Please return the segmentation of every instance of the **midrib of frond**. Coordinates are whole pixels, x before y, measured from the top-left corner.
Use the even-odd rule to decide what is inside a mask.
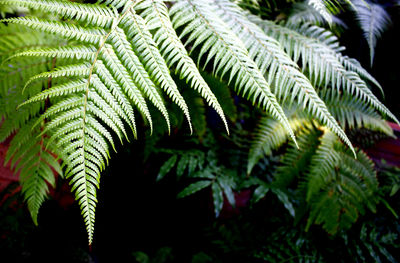
[[[89,177],[93,176],[88,172],[87,162],[89,162],[86,157],[86,118],[90,88],[90,83],[95,67],[97,61],[99,57],[101,51],[104,47],[108,38],[112,32],[116,27],[126,13],[120,16],[117,21],[116,26],[111,29],[110,32],[105,35],[97,51],[90,68],[90,72],[87,81],[87,83],[83,105],[81,135],[82,144],[80,150],[80,155],[79,162],[82,170],[76,174],[75,173],[73,179],[74,183],[77,187],[76,191],[76,195],[79,201],[80,206],[83,211],[82,211],[87,229],[89,241],[89,244],[91,244],[93,239],[94,223],[95,217],[94,210],[95,212],[95,205],[96,199],[94,195],[91,199],[92,192],[90,190],[90,185],[89,185],[92,181]],[[80,187],[76,185],[83,179],[83,184],[82,182]],[[81,173],[80,179],[76,180],[76,179]],[[97,171],[94,168],[93,171]],[[83,191],[83,197],[81,196]],[[83,201],[83,206],[82,203],[82,199]]]
[[[208,27],[218,38],[224,45],[226,49],[230,54],[234,58],[249,77],[256,84],[257,88],[256,95],[255,93],[253,101],[254,103],[259,95],[260,97],[259,104],[263,103],[263,104],[267,103],[267,106],[268,111],[272,109],[273,116],[277,118],[283,123],[285,128],[288,130],[290,135],[294,142],[296,142],[293,130],[292,130],[288,121],[282,109],[277,102],[275,97],[269,89],[269,85],[265,80],[258,69],[257,65],[251,60],[250,61],[252,68],[256,69],[257,79],[248,71],[248,67],[238,56],[230,47],[230,46],[214,27],[211,24],[205,17],[193,2],[192,0],[186,0],[191,6],[194,11]],[[244,44],[241,43],[235,43],[240,46]],[[244,50],[248,56],[247,51],[248,50],[244,49]],[[261,85],[260,80],[264,80]]]

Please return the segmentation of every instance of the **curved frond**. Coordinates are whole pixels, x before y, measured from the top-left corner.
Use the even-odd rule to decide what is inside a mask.
[[[17,136],[15,136],[11,142],[10,149],[7,153],[6,158],[6,163],[11,159],[11,164],[15,171],[15,173],[19,173],[19,177],[22,187],[22,193],[26,201],[32,218],[35,224],[37,225],[37,218],[40,207],[46,199],[49,192],[49,185],[55,188],[55,173],[62,175],[62,171],[60,165],[52,152],[43,149],[47,139],[37,135],[40,131],[40,127],[34,128],[33,125],[35,121],[33,118],[28,124],[22,127]]]
[[[191,87],[198,91],[211,107],[215,109],[223,121],[228,134],[229,132],[228,125],[223,111],[218,101],[213,92],[201,76],[195,64],[188,54],[185,48],[176,33],[170,20],[167,7],[161,0],[154,0],[150,1],[143,1],[134,7],[141,12],[141,16],[143,16],[151,30],[157,30],[154,34],[154,38],[164,58],[170,67],[176,65],[176,71],[180,73],[181,78],[185,78],[191,85]]]
[[[307,178],[307,190],[306,201],[309,203],[311,210],[308,220],[307,229],[312,223],[321,224],[330,234],[335,234],[339,228],[344,229],[349,228],[357,219],[360,214],[365,214],[365,206],[375,212],[375,206],[378,199],[375,197],[378,184],[372,161],[361,151],[357,151],[357,159],[351,157],[350,152],[345,150],[330,131],[325,131],[320,139],[321,143],[311,161],[310,173]]]
[[[98,4],[84,4],[76,3],[68,1],[50,0],[2,0],[2,4],[26,7],[59,15],[65,18],[77,20],[82,22],[86,22],[95,26],[104,27],[110,28],[118,14],[115,10],[109,8]]]
[[[290,136],[287,130],[283,129],[279,122],[269,117],[263,117],[260,121],[255,131],[255,134],[250,147],[248,161],[247,169],[247,173],[250,174],[255,165],[266,155],[270,155],[272,151],[277,149],[285,143],[287,142]],[[290,109],[287,115],[289,118],[289,122],[292,128],[295,132],[300,129],[310,125],[310,121],[309,117],[303,114],[295,108]]]
[[[308,5],[312,6],[315,10],[321,14],[321,15],[328,23],[330,26],[332,23],[332,16],[330,12],[328,10],[325,4],[325,1],[323,0],[308,0],[307,3]]]
[[[105,30],[79,26],[69,23],[64,23],[60,22],[41,19],[34,17],[21,17],[17,18],[12,18],[4,19],[0,20],[0,22],[18,24],[47,33],[54,34],[68,39],[82,41],[82,42],[95,45],[100,43],[102,39],[105,34]]]
[[[354,71],[348,70],[341,64],[341,55],[337,55],[340,49],[336,38],[315,26],[303,26],[294,28],[295,30],[265,20],[261,20],[254,16],[250,16],[250,19],[262,27],[265,32],[279,41],[285,49],[288,54],[297,62],[301,57],[301,63],[303,70],[308,72],[309,77],[315,85],[328,87],[328,85],[333,89],[340,89],[361,99],[366,102],[379,111],[399,123],[397,119],[376,97],[356,72],[364,72],[362,69]],[[326,41],[320,41],[323,37]],[[352,66],[349,67],[355,66],[353,62]]]
[[[214,0],[218,8],[218,13],[232,29],[238,35],[242,38],[251,56],[256,62],[258,66],[265,75],[268,75],[268,82],[274,86],[274,91],[277,96],[284,99],[290,96],[290,100],[296,100],[322,123],[326,125],[335,133],[353,150],[353,146],[340,126],[330,113],[327,108],[324,102],[318,95],[316,91],[309,81],[306,76],[302,74],[297,66],[283,50],[278,42],[274,39],[265,35],[261,28],[249,21],[240,9],[228,0]]]
[[[243,43],[215,13],[215,6],[211,5],[206,1],[180,1],[171,8],[172,19],[175,29],[185,25],[181,37],[188,36],[187,43],[192,43],[192,50],[201,44],[200,54],[198,60],[200,61],[203,54],[207,53],[206,64],[213,58],[214,71],[221,78],[230,70],[229,80],[233,80],[236,77],[235,85],[238,93],[246,94],[252,98],[253,102],[258,104],[274,117],[278,119],[289,132],[293,140],[295,140],[294,134],[283,111],[262,74],[255,63],[250,57]]]

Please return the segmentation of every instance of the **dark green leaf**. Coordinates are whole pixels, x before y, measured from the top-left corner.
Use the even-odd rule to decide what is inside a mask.
[[[157,182],[164,178],[167,173],[173,168],[177,160],[177,155],[173,155],[164,163],[160,169],[159,173],[156,179]]]
[[[213,181],[207,180],[202,180],[204,181],[199,181],[190,185],[180,192],[177,197],[180,198],[182,198],[197,192],[209,186],[212,182]]]

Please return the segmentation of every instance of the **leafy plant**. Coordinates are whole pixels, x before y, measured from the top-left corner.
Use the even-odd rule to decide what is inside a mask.
[[[249,13],[233,2],[225,0],[182,0],[171,3],[158,0],[123,1],[105,0],[93,4],[72,2],[63,0],[0,0],[3,5],[24,7],[37,10],[37,15],[2,19],[1,38],[1,98],[3,123],[0,132],[1,142],[15,132],[15,146],[9,154],[14,163],[20,160],[18,168],[24,173],[32,168],[36,169],[35,184],[25,182],[28,202],[32,202],[34,221],[47,188],[45,181],[52,183],[51,167],[69,179],[82,212],[91,244],[93,236],[97,198],[96,193],[102,172],[108,163],[111,148],[116,149],[116,142],[137,138],[142,120],[151,128],[163,125],[170,134],[172,128],[169,105],[174,104],[182,111],[192,132],[192,117],[181,87],[177,85],[170,71],[185,80],[219,115],[228,134],[228,122],[214,92],[200,73],[199,67],[230,84],[239,96],[248,100],[263,110],[283,127],[284,140],[289,137],[296,143],[294,126],[282,105],[293,103],[315,118],[314,122],[324,129],[333,143],[336,134],[347,146],[354,155],[359,155],[342,129],[345,124],[368,124],[378,129],[384,127],[377,111],[397,120],[369,89],[368,84],[380,85],[357,62],[344,56],[336,38],[324,29],[308,25],[297,26],[278,24]],[[340,110],[337,118],[346,120],[341,126],[334,117],[334,110],[330,111],[319,91],[320,87],[331,90],[341,102],[342,96],[353,96],[358,101],[360,113],[343,115]],[[216,212],[220,211],[222,191],[232,201],[229,184],[210,167],[213,176],[191,185],[182,196],[211,184],[217,201]],[[178,163],[179,175],[187,168],[191,174],[197,166],[181,156]],[[36,138],[27,146],[18,139],[25,136]],[[162,173],[174,166],[177,158],[169,160]],[[164,120],[164,125],[157,122],[159,114]],[[54,157],[58,157],[61,162],[62,172]],[[362,176],[363,181],[371,177]],[[315,166],[321,159],[317,158]],[[327,169],[333,165],[328,163]]]

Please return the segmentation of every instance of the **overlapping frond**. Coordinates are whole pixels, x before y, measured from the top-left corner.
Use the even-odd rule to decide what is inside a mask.
[[[308,0],[307,3],[309,5],[313,7],[316,11],[320,13],[323,18],[330,24],[332,24],[332,16],[327,7],[324,0]]]
[[[281,146],[288,141],[290,135],[288,134],[287,130],[283,129],[279,122],[269,117],[263,117],[260,121],[257,128],[256,128],[253,140],[249,150],[249,153],[247,169],[247,173],[250,174],[254,166],[266,155],[270,155],[272,151],[277,149]],[[296,111],[293,107],[289,112],[286,111],[289,118],[289,122],[293,130],[296,131],[309,125],[310,125],[310,119],[300,111]]]
[[[154,34],[154,39],[158,46],[164,58],[170,67],[176,66],[175,67],[181,78],[185,78],[191,85],[194,89],[198,91],[211,107],[215,109],[223,121],[227,131],[229,131],[227,122],[224,113],[213,92],[201,76],[195,64],[188,54],[184,46],[177,35],[170,20],[167,7],[161,0],[153,0],[151,1],[143,1],[134,7],[135,9],[141,12],[141,16],[143,16],[149,26],[149,29],[157,31]]]
[[[328,127],[335,133],[353,150],[353,146],[347,136],[328,110],[324,102],[318,95],[315,89],[305,75],[300,71],[298,67],[283,50],[278,42],[274,39],[265,35],[261,28],[249,21],[244,12],[228,0],[213,0],[218,7],[217,12],[237,35],[244,41],[246,47],[249,51],[250,56],[253,58],[264,75],[268,75],[268,81],[274,88],[274,92],[283,102],[288,96],[291,101],[296,100],[322,123]]]
[[[360,76],[358,72],[372,82],[376,82],[365,70],[351,60],[343,56],[339,53],[341,49],[337,42],[337,38],[326,31],[314,26],[305,25],[300,27],[296,27],[292,29],[266,20],[261,20],[254,16],[250,16],[250,19],[262,27],[267,34],[273,37],[280,42],[286,51],[292,58],[296,62],[301,59],[301,66],[315,85],[329,87],[336,89],[342,90],[357,97],[366,102],[382,113],[386,115],[398,123],[397,119],[377,98],[368,87],[366,83]],[[343,64],[349,68],[347,70]]]
[[[33,128],[34,121],[36,120],[32,119],[21,128],[11,141],[5,160],[5,164],[9,163],[14,172],[19,175],[19,180],[22,186],[22,192],[26,201],[32,218],[35,224],[37,224],[37,217],[42,203],[46,200],[49,190],[49,185],[55,188],[55,175],[58,174],[62,175],[62,171],[60,165],[51,151],[45,149],[45,145],[47,138],[38,135],[40,132],[40,127]]]
[[[375,212],[375,206],[377,202],[375,195],[378,184],[372,161],[361,151],[357,151],[357,159],[352,158],[349,154],[337,140],[335,136],[330,132],[325,130],[320,140],[321,142],[315,154],[312,158],[311,163],[310,172],[306,180],[307,188],[306,200],[309,204],[311,209],[308,221],[308,228],[312,223],[321,224],[330,233],[335,234],[339,229],[345,229],[351,226],[357,219],[359,214],[365,214],[365,207]]]
[[[2,0],[1,3],[5,5],[15,5],[20,6],[51,13],[69,19],[77,20],[83,22],[96,26],[110,28],[118,14],[115,9],[111,9],[105,5],[93,4],[89,4],[71,3],[70,1],[50,0]]]
[[[319,93],[321,97],[326,103],[328,109],[344,128],[351,129],[355,129],[366,128],[373,131],[381,132],[389,136],[393,136],[393,132],[390,126],[379,115],[374,109],[369,106],[364,104],[362,101],[347,94],[339,94],[332,90],[324,90]],[[248,165],[248,174],[261,158],[272,153],[272,151],[277,149],[287,142],[289,138],[287,131],[281,127],[277,121],[269,117],[263,117],[260,121],[255,131],[251,146],[249,150]],[[312,115],[303,112],[299,106],[295,104],[289,105],[284,103],[284,108],[292,128],[295,132],[304,128],[308,129],[314,126],[319,126],[320,124],[316,122]],[[295,153],[291,155],[301,154],[308,147],[304,145],[304,149]]]
[[[291,136],[295,141],[294,134],[282,109],[271,90],[269,85],[258,68],[256,64],[251,58],[243,43],[216,14],[216,10],[217,6],[211,5],[209,1],[193,1],[189,0],[178,2],[170,9],[175,30],[183,26],[181,37],[187,37],[186,43],[192,43],[192,50],[201,45],[198,58],[199,63],[206,53],[206,58],[205,66],[212,59],[215,74],[222,78],[225,74],[229,72],[229,81],[235,80],[235,85],[238,93],[252,97],[253,103],[257,103],[275,118],[279,120],[288,131]]]
[[[384,124],[375,109],[397,121],[387,108],[374,96],[363,79],[379,87],[377,81],[355,61],[342,55],[337,39],[322,29],[306,25],[302,27],[289,28],[248,15],[233,2],[226,0],[180,0],[166,3],[162,0],[102,0],[95,4],[84,4],[63,0],[0,0],[2,4],[25,7],[59,16],[49,19],[29,16],[3,19],[0,34],[0,94],[1,116],[4,120],[0,129],[0,140],[4,140],[18,130],[8,155],[15,170],[20,171],[24,192],[34,219],[47,191],[47,182],[53,184],[53,169],[61,173],[59,165],[52,153],[59,157],[80,206],[91,242],[93,238],[97,190],[101,173],[108,163],[111,148],[115,148],[115,139],[129,140],[128,126],[137,138],[135,111],[141,114],[150,127],[164,125],[170,131],[169,108],[165,104],[170,100],[177,105],[192,127],[188,104],[200,98],[193,96],[189,99],[181,95],[182,87],[171,78],[170,69],[183,79],[219,114],[228,132],[228,124],[215,92],[202,77],[189,52],[204,69],[212,68],[215,76],[233,83],[237,93],[258,105],[270,115],[262,121],[251,153],[248,172],[264,154],[268,154],[291,138],[295,146],[294,132],[303,127],[326,125],[322,130],[334,140],[320,143],[334,148],[340,143],[334,133],[354,151],[349,140],[334,117],[345,127],[366,127],[390,133],[390,129]],[[363,175],[369,172],[367,160],[360,154],[364,167],[353,162],[344,149],[333,151],[334,156],[324,156],[320,146],[315,156],[327,157],[326,175],[338,159],[345,163],[340,171],[351,185],[358,180],[366,184],[348,189],[341,185],[350,195],[359,194],[363,198],[373,192],[374,178]],[[214,177],[204,177],[201,182],[191,187],[185,195],[211,185],[214,197],[216,214],[222,209],[224,193],[233,206],[234,199],[230,184],[215,173]],[[326,222],[322,209],[313,208],[310,218],[317,222]],[[190,173],[196,168],[190,160],[178,163],[180,174],[187,165]],[[154,119],[149,102],[161,113]],[[316,87],[330,87],[332,92],[317,92]],[[364,186],[372,191],[367,194],[360,192]],[[362,205],[352,204],[358,212],[362,210]]]

